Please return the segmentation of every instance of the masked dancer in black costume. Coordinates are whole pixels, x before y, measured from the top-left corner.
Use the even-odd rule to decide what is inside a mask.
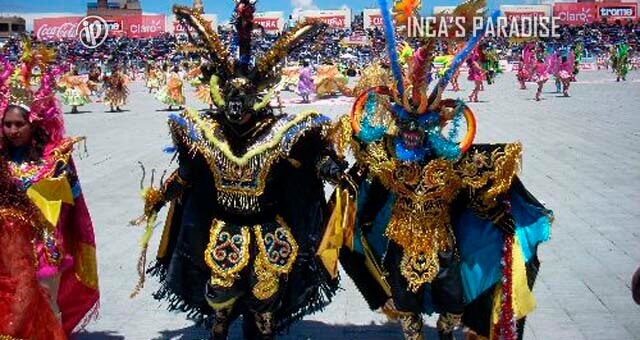
[[[171,204],[156,263],[149,271],[160,279],[162,287],[154,297],[169,300],[171,309],[188,312],[193,316],[212,316],[211,338],[226,339],[230,323],[242,314],[245,337],[251,339],[269,339],[296,320],[323,307],[333,295],[337,286],[314,255],[326,224],[327,211],[322,180],[338,181],[346,165],[336,157],[326,135],[331,125],[330,119],[315,112],[304,112],[297,115],[275,115],[270,105],[272,92],[280,77],[280,60],[326,28],[322,23],[301,23],[282,36],[269,51],[253,60],[251,45],[255,0],[238,0],[233,20],[240,56],[235,60],[197,10],[175,5],[174,14],[198,33],[200,42],[209,52],[210,63],[202,65],[203,78],[210,86],[215,110],[203,114],[189,108],[178,115],[170,115],[169,124],[180,166],[159,189],[150,188],[143,191],[148,231],[144,241],[145,249],[156,214],[166,202]],[[144,261],[140,262],[139,270],[144,270]]]

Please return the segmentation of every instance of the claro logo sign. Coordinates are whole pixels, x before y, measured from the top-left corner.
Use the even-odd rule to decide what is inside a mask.
[[[630,17],[635,18],[636,14],[636,7],[628,6],[630,7],[616,6],[604,6],[599,8],[599,15],[602,17]]]

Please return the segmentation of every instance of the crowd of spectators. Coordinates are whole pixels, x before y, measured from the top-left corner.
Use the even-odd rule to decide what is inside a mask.
[[[109,38],[101,45],[94,49],[87,48],[77,41],[50,42],[46,43],[54,49],[60,59],[74,63],[81,72],[86,72],[93,63],[106,66],[115,62],[128,67],[142,69],[148,60],[165,60],[173,64],[196,58],[197,54],[179,48],[185,45],[186,38],[177,38],[167,33],[159,37],[147,39]],[[288,58],[287,62],[300,62],[306,59],[314,64],[339,62],[348,65],[352,68],[359,68],[370,63],[373,59],[385,55],[384,33],[378,29],[369,30],[355,29],[330,29],[319,39],[292,54]],[[584,46],[584,57],[596,57],[606,55],[611,45],[623,41],[627,42],[633,51],[637,51],[640,46],[640,24],[626,23],[607,24],[603,23],[595,23],[582,26],[562,26],[559,31],[560,37],[544,42],[552,45],[565,47],[580,43]],[[497,51],[501,59],[514,60],[519,54],[520,45],[513,44],[506,38],[491,38],[490,43]],[[257,56],[263,53],[274,43],[278,36],[256,33],[257,37],[254,41],[254,49]],[[5,54],[14,59],[18,57],[19,37],[10,40],[1,48]],[[220,29],[218,33],[226,46],[234,46],[234,37],[233,32]],[[363,44],[350,45],[344,40],[353,35],[365,36],[367,41]],[[446,53],[446,45],[438,45],[439,53]],[[402,43],[403,37],[398,35],[397,39]]]

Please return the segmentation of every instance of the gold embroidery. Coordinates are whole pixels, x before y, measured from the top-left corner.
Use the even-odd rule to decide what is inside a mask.
[[[279,276],[287,274],[290,272],[298,253],[298,246],[289,228],[281,217],[277,216],[276,220],[279,225],[273,232],[263,233],[262,226],[258,225],[254,226],[254,231],[258,248],[258,254],[255,261],[254,270],[258,278],[258,282],[252,290],[255,297],[262,300],[268,299],[276,293],[279,287]]]
[[[474,191],[482,190],[478,198],[474,197],[474,205],[481,209],[488,209],[495,206],[495,201],[498,196],[508,191],[512,184],[513,179],[519,170],[522,151],[522,146],[519,142],[496,147],[491,151],[489,155],[476,149],[461,160],[459,166],[459,173],[464,186],[470,187]]]
[[[426,283],[431,283],[438,273],[439,271],[439,260],[436,252],[417,254],[405,252],[401,260],[400,267],[401,274],[408,280],[408,289],[415,293],[420,287]]]
[[[258,282],[253,286],[252,291],[253,295],[260,300],[266,300],[273,296],[278,290],[279,286],[279,279],[277,275],[267,266],[266,261],[263,256],[258,256],[255,260],[254,269]]]
[[[248,263],[250,258],[249,251],[250,237],[249,228],[245,226],[241,227],[241,234],[232,234],[227,231],[221,231],[226,224],[222,221],[214,220],[210,232],[210,241],[204,254],[206,263],[212,270],[211,284],[226,287],[232,287],[240,271],[245,268]]]
[[[98,278],[96,254],[96,249],[92,245],[81,242],[74,258],[74,266],[77,279],[86,286],[97,291],[98,287]]]
[[[471,188],[472,204],[487,207],[494,205],[497,197],[508,190],[518,169],[521,150],[521,144],[508,144],[504,146],[489,146],[488,151],[483,151],[477,146],[458,163],[440,159],[432,159],[424,166],[414,162],[403,162],[390,156],[384,142],[377,142],[366,145],[362,150],[354,144],[354,149],[358,162],[369,168],[369,175],[378,179],[389,190],[397,195],[390,219],[384,235],[400,246],[404,254],[401,263],[401,273],[408,280],[410,290],[417,291],[424,283],[430,283],[439,271],[438,253],[453,248],[455,242],[450,219],[450,204],[464,187]]]

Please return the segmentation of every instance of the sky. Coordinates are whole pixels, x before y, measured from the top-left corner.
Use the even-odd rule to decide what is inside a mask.
[[[337,9],[343,6],[349,6],[355,14],[365,8],[378,8],[378,0],[259,0],[257,4],[258,11],[265,11],[269,10],[282,11],[287,15],[297,9]],[[40,13],[45,12],[68,13],[86,13],[86,0],[0,0],[0,13]],[[193,0],[141,0],[142,7],[144,12],[170,14],[172,4],[192,5]],[[203,0],[205,7],[205,12],[217,14],[219,19],[224,20],[229,17],[233,9],[233,0]],[[432,6],[445,6],[458,4],[462,0],[424,0],[423,6],[425,13],[431,13]],[[501,4],[539,3],[537,0],[488,0],[489,6],[494,8]],[[387,0],[389,4],[394,0]]]

